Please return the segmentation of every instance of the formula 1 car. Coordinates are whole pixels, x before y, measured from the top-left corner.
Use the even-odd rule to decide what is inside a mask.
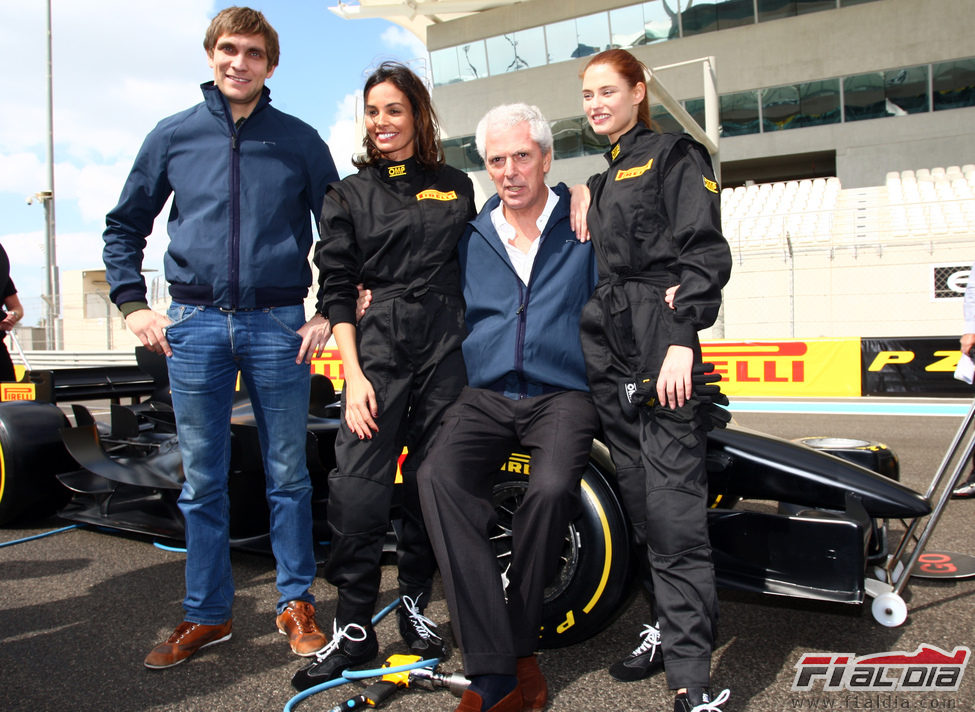
[[[708,433],[709,523],[717,583],[725,588],[849,603],[863,603],[871,573],[887,561],[887,519],[916,519],[931,513],[928,499],[899,484],[898,460],[884,445],[840,439],[787,441],[735,425]],[[169,401],[164,362],[138,348],[138,366],[31,372],[38,400],[0,404],[0,525],[26,515],[53,512],[69,520],[177,541],[185,535],[177,504],[182,478],[177,429]],[[606,627],[635,588],[630,528],[613,481],[613,465],[605,445],[596,441],[582,483],[582,512],[567,529],[560,570],[547,590],[541,645],[555,647],[580,642]],[[242,393],[232,417],[230,492],[231,545],[252,550],[267,548],[268,519],[258,438],[249,401]],[[306,444],[312,482],[316,542],[327,543],[327,474],[334,465],[333,440],[339,424],[339,405],[329,379],[313,375]],[[515,452],[497,476],[494,492],[498,517],[495,541],[502,573],[510,553],[512,515],[526,489],[531,466],[529,457]],[[99,422],[80,401],[110,400],[110,422]],[[389,536],[396,536],[395,512]]]

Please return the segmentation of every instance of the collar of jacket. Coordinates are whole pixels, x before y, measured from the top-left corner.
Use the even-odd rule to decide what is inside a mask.
[[[374,164],[381,179],[389,183],[402,183],[409,182],[417,176],[422,170],[415,158],[412,156],[404,160],[394,161],[386,159],[377,159]]]
[[[222,93],[212,80],[200,85],[208,109],[215,115],[228,120],[232,115],[228,102]],[[257,104],[249,116],[253,116],[270,103],[270,90],[265,86],[259,99]]]
[[[629,153],[632,149],[641,139],[645,134],[651,134],[655,133],[640,121],[637,121],[636,125],[626,132],[604,155],[609,165],[620,160]]]

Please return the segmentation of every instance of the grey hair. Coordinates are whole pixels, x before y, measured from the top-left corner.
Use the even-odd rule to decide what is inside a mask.
[[[523,122],[528,122],[531,139],[539,146],[544,155],[552,151],[554,141],[550,125],[538,107],[528,105],[524,103],[515,103],[496,106],[489,110],[479,122],[476,129],[475,138],[477,150],[482,160],[486,161],[486,134],[489,127],[507,129]]]

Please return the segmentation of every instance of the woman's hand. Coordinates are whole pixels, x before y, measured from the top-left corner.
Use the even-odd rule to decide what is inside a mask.
[[[667,305],[671,310],[675,309],[674,305],[674,301],[676,293],[680,285],[679,284],[670,287],[666,289],[664,298]]]
[[[296,363],[311,363],[313,356],[321,354],[331,336],[331,327],[328,319],[317,313],[296,331],[302,338],[302,343],[296,358]]]
[[[587,221],[587,215],[590,203],[591,196],[588,187],[583,184],[578,184],[570,188],[570,224],[577,238],[581,242],[585,242],[589,240],[589,235]]]
[[[379,431],[375,419],[378,415],[378,407],[374,390],[368,379],[361,372],[355,375],[346,375],[344,386],[346,410],[345,419],[349,429],[361,439],[371,439],[373,432]]]
[[[356,322],[360,321],[371,304],[372,298],[372,293],[371,289],[366,289],[362,283],[357,284],[358,295],[356,305]]]
[[[674,409],[683,405],[692,395],[693,385],[692,380],[693,350],[689,347],[673,344],[669,348],[663,362],[657,382],[657,390],[658,402],[662,405]]]

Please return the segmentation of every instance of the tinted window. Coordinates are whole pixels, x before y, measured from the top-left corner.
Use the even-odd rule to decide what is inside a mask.
[[[937,64],[933,65],[933,94],[934,110],[941,110],[965,107],[975,105],[975,59],[962,60]]]
[[[896,114],[901,112],[914,113],[929,111],[928,65],[924,66],[886,71],[884,75],[885,96],[888,101],[887,108],[889,113]]]
[[[548,62],[553,63],[595,54],[609,47],[610,41],[607,13],[599,13],[590,16],[563,21],[545,26],[545,30],[548,52]]]
[[[542,27],[537,27],[490,38],[485,41],[487,50],[489,71],[491,75],[497,75],[532,67],[543,66],[546,62],[544,33]]]
[[[760,129],[760,121],[758,105],[758,93],[754,91],[733,94],[720,96],[720,120],[722,136],[731,136],[758,133]]]
[[[441,85],[487,77],[487,65],[484,44],[481,40],[461,46],[448,48],[431,52],[431,62],[435,85]]]
[[[657,0],[610,11],[611,41],[614,47],[628,48],[679,37],[678,8],[678,0]]]

